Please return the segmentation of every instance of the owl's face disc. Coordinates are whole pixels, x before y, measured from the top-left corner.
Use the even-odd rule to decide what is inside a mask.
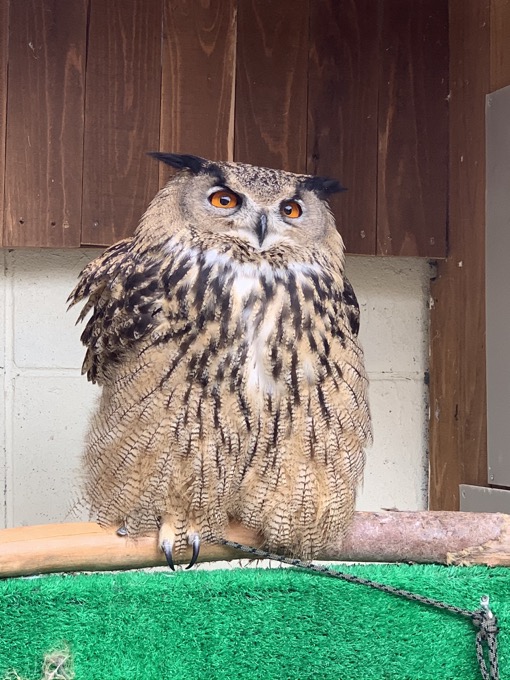
[[[161,194],[171,215],[172,223],[188,223],[197,236],[213,238],[226,242],[230,239],[243,243],[248,252],[260,255],[273,252],[277,248],[310,248],[318,244],[327,245],[328,240],[333,250],[342,250],[342,245],[327,203],[328,195],[342,189],[335,180],[291,173],[284,171],[236,163],[206,161],[195,157],[155,154],[158,158],[175,166],[183,159],[188,159],[180,173],[169,182]]]

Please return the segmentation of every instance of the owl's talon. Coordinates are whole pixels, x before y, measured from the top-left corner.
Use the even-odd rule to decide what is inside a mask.
[[[174,565],[172,552],[173,550],[173,546],[170,541],[165,539],[161,544],[161,548],[165,555],[167,563],[169,567],[172,571],[175,571],[175,567]]]
[[[192,557],[190,562],[186,568],[186,571],[190,569],[194,566],[197,561],[199,555],[200,549],[200,536],[196,533],[190,535],[188,541],[192,546]]]
[[[124,537],[128,535],[128,531],[126,527],[123,525],[117,529],[116,534],[120,537]]]

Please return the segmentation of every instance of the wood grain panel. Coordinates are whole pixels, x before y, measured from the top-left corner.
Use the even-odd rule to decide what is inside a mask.
[[[309,173],[336,177],[348,191],[335,197],[331,203],[348,252],[368,254],[376,254],[376,210],[378,125],[377,121],[378,101],[380,2],[376,0],[314,0],[310,6],[310,25],[307,169]]]
[[[10,7],[10,26],[7,117],[4,246],[23,246],[74,247],[80,244],[81,191],[82,177],[84,84],[87,0],[15,0]]]
[[[487,484],[486,433],[485,318],[485,96],[488,91],[490,76],[490,20],[488,3],[451,0],[450,5],[450,187],[449,210],[449,255],[447,261],[438,261],[437,276],[431,287],[432,303],[430,323],[430,509],[456,510],[459,506],[459,484]]]
[[[9,7],[9,0],[0,0],[0,248],[3,244],[4,226],[4,197],[5,175],[5,153],[6,121],[7,85],[8,45]]]
[[[91,0],[86,80],[82,244],[107,245],[132,233],[146,207],[158,189],[158,166],[145,152],[159,148],[162,0]]]
[[[490,92],[510,85],[510,0],[491,0],[490,28],[491,32],[491,54],[490,77]]]
[[[308,39],[309,10],[308,0],[241,0],[238,7],[237,68],[235,119],[235,160],[258,165],[280,168],[296,172],[306,172],[307,86]]]
[[[446,257],[448,126],[448,0],[385,0],[384,7],[380,57],[381,61],[380,84],[378,195],[378,253],[385,255],[412,255],[438,257]]]
[[[234,79],[236,36],[236,0],[213,0],[207,3],[198,3],[193,0],[165,0],[164,5],[160,149],[175,153],[189,153],[216,160],[233,160],[234,88]],[[170,174],[168,166],[160,164],[160,183],[164,185]]]

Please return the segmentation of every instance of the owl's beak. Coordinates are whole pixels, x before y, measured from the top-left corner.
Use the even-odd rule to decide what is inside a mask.
[[[257,223],[256,228],[256,232],[259,242],[259,246],[261,246],[267,234],[267,214],[264,212],[262,212]]]

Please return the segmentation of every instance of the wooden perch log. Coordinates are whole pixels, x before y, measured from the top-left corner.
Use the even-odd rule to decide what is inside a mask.
[[[451,565],[466,565],[510,566],[510,515],[485,513],[439,512],[357,512],[348,536],[342,545],[334,546],[319,556],[321,560],[336,561],[437,563]],[[115,529],[103,529],[92,523],[70,523],[0,530],[0,576],[14,576],[66,571],[130,569],[165,565],[165,559],[157,545],[156,535],[135,539],[117,536]],[[219,545],[205,544],[201,547],[200,561],[214,561],[245,557],[245,553],[236,552]],[[238,524],[230,524],[227,534],[228,539],[241,543],[258,547],[263,544],[260,535]],[[187,552],[176,556],[176,562],[188,563],[191,555]]]

